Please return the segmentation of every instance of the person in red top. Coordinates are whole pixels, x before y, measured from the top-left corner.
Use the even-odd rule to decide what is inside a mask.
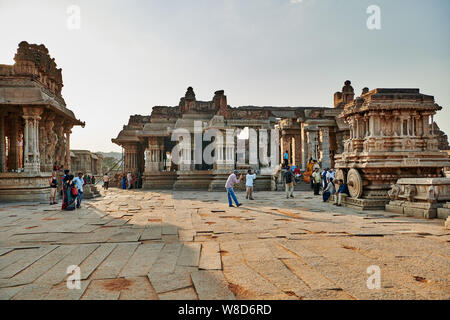
[[[295,181],[298,182],[299,182],[301,175],[300,168],[297,166],[294,170]]]

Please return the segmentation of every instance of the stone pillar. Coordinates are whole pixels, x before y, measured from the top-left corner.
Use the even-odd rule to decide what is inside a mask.
[[[19,120],[17,115],[14,114],[9,117],[9,132],[8,139],[9,143],[8,148],[8,170],[18,171],[19,167],[19,146],[18,142],[19,138]]]
[[[374,137],[375,135],[374,117],[372,114],[369,114],[369,129],[370,133],[369,137]]]
[[[147,155],[147,162],[145,166],[145,171],[148,172],[156,172],[160,171],[161,155],[161,147],[158,142],[158,138],[156,137],[150,137],[148,141],[148,146],[146,151]]]
[[[292,139],[293,140],[292,153],[293,154],[292,159],[293,165],[300,166],[302,163],[302,142],[301,135],[294,135]]]
[[[191,171],[192,169],[193,159],[192,155],[193,145],[192,147],[193,142],[192,135],[189,141],[181,141],[180,145],[181,153],[181,160],[179,164],[179,170],[182,171]]]
[[[70,138],[71,132],[72,134],[71,128],[66,128],[65,134],[66,138],[66,148],[65,153],[64,168],[69,170],[71,169],[71,165],[70,148]]]
[[[230,132],[226,132],[225,143],[225,154],[224,152],[225,167],[227,170],[231,170],[235,168],[235,135]]]
[[[309,159],[308,158],[309,153],[308,146],[309,146],[308,143],[307,131],[305,129],[303,125],[302,126],[302,132],[301,130],[302,136],[301,135],[302,141],[302,170],[306,170],[307,164]]]
[[[5,113],[0,111],[0,173],[6,171],[6,152],[5,147],[6,149],[5,138],[5,125],[4,123]]]
[[[317,147],[317,133],[316,129],[309,129],[308,134],[308,159],[311,158],[313,158],[313,160],[318,160]]]
[[[129,144],[124,146],[125,152],[125,170],[126,172],[137,173],[137,145],[133,144]]]
[[[321,128],[322,142],[322,155],[321,164],[322,168],[331,168],[330,150],[329,129],[328,127],[323,127]]]
[[[435,115],[431,114],[431,136],[434,136],[434,116]]]
[[[23,118],[25,120],[24,135],[24,168],[25,172],[32,173],[40,173],[40,164],[39,141],[39,124],[40,116],[42,113],[42,109],[29,107],[24,107],[23,110],[24,113]]]
[[[424,113],[423,116],[422,121],[423,119],[423,136],[425,137],[429,136],[430,129],[429,124],[429,115],[428,113]]]
[[[215,149],[214,168],[214,170],[219,170],[224,169],[225,158],[224,155],[224,146],[225,144],[223,132],[220,133],[222,134],[217,136],[214,142]]]

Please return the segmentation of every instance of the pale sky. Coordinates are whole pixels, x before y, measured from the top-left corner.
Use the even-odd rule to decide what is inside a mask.
[[[450,25],[448,17],[450,1],[446,0],[209,0],[94,0],[88,1],[42,0],[38,1],[0,0],[0,64],[11,64],[19,42],[24,40],[30,43],[45,44],[63,72],[63,95],[69,108],[75,112],[76,117],[86,122],[86,128],[75,127],[71,139],[72,149],[87,149],[93,151],[121,151],[120,147],[110,143],[132,114],[149,115],[154,105],[176,105],[188,86],[192,86],[198,100],[211,100],[215,90],[224,89],[231,106],[251,105],[294,106],[333,106],[333,93],[341,89],[345,80],[351,80],[357,96],[364,87],[404,87],[420,88],[422,93],[434,95],[437,103],[443,107],[436,119],[441,129],[450,134]],[[381,30],[369,30],[365,24],[369,16],[366,11],[370,5],[378,5],[381,10]],[[81,10],[81,24],[79,30],[69,30],[67,8],[76,4]]]

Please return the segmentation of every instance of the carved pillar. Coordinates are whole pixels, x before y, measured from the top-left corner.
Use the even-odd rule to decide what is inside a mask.
[[[219,132],[221,133],[216,136],[214,143],[215,152],[214,155],[215,155],[214,162],[214,170],[218,170],[223,169],[223,166],[225,162],[224,151],[224,144],[225,146],[224,136],[223,132]]]
[[[32,173],[40,173],[40,164],[39,141],[39,124],[40,116],[42,113],[42,109],[29,107],[24,107],[23,110],[24,113],[23,118],[25,120],[24,135],[24,168],[25,172]]]
[[[329,129],[328,127],[327,127],[323,127],[321,128],[322,142],[322,155],[321,164],[322,168],[330,168],[331,166],[330,151]]]
[[[301,135],[294,135],[292,139],[293,141],[292,146],[293,160],[292,158],[293,165],[298,166],[300,166],[302,161],[302,146]]]
[[[434,136],[434,116],[435,115],[431,114],[431,136]]]
[[[192,144],[193,144],[192,138],[187,141],[183,140],[179,145],[180,145],[181,153],[181,160],[179,166],[179,170],[182,171],[191,171],[193,162],[192,159],[192,152],[193,148]]]
[[[225,139],[224,158],[225,162],[224,169],[231,170],[235,168],[235,137],[234,132],[230,131],[227,130]]]
[[[429,123],[429,115],[428,113],[424,113],[422,118],[423,122],[423,136],[425,137],[429,136],[429,128],[430,130]]]
[[[306,170],[306,168],[309,158],[308,159],[309,153],[308,146],[309,148],[308,142],[307,131],[306,131],[304,126],[302,125],[301,137],[302,141],[302,170]]]
[[[138,148],[136,144],[127,144],[122,147],[125,149],[125,163],[124,168],[126,172],[137,173],[138,168],[137,167],[137,154]]]
[[[65,157],[65,141],[64,132],[63,119],[59,118],[55,120],[55,124],[54,129],[57,139],[57,141],[55,149],[55,157],[54,162],[56,162],[58,166],[63,165]]]
[[[5,125],[4,120],[5,116],[5,112],[0,111],[0,172],[5,172],[6,170],[6,152],[5,147],[6,149],[5,136]]]
[[[317,129],[310,129],[308,132],[308,138],[309,142],[308,151],[308,158],[313,158],[314,160],[318,160],[317,147]]]
[[[20,169],[19,146],[19,119],[17,114],[13,114],[8,118],[9,124],[9,128],[8,143],[9,141],[8,150],[8,170],[12,171],[16,171]]]
[[[72,132],[71,129],[73,127],[69,126],[65,128],[65,130],[66,146],[65,151],[64,168],[70,170],[71,166],[70,147],[70,136]]]
[[[369,137],[374,137],[375,135],[374,117],[374,116],[371,112],[369,115],[369,129],[370,133]]]
[[[147,162],[145,166],[145,171],[150,172],[155,172],[160,171],[161,157],[161,147],[159,144],[158,137],[149,137],[148,140],[148,146],[146,151],[147,155]]]
[[[45,162],[45,171],[48,172],[52,171],[53,167],[53,164],[55,160],[55,153],[57,142],[57,136],[54,130],[54,123],[55,115],[51,113],[47,118],[46,122],[44,123],[45,129],[45,150],[46,154],[45,155],[45,159],[43,159],[41,154],[41,162]]]

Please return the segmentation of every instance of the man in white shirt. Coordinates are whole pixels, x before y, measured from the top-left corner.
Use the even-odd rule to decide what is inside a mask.
[[[78,190],[77,201],[77,208],[80,208],[82,200],[83,190],[84,181],[83,178],[83,173],[80,172],[77,177],[73,179],[73,183],[74,183]]]
[[[250,168],[246,176],[246,199],[254,200],[253,195],[254,179],[256,179],[256,174],[252,174],[252,172]]]
[[[332,179],[332,169],[328,169],[326,176],[326,179],[325,183],[326,182],[325,187],[325,189],[328,184],[330,180],[331,177]]]

